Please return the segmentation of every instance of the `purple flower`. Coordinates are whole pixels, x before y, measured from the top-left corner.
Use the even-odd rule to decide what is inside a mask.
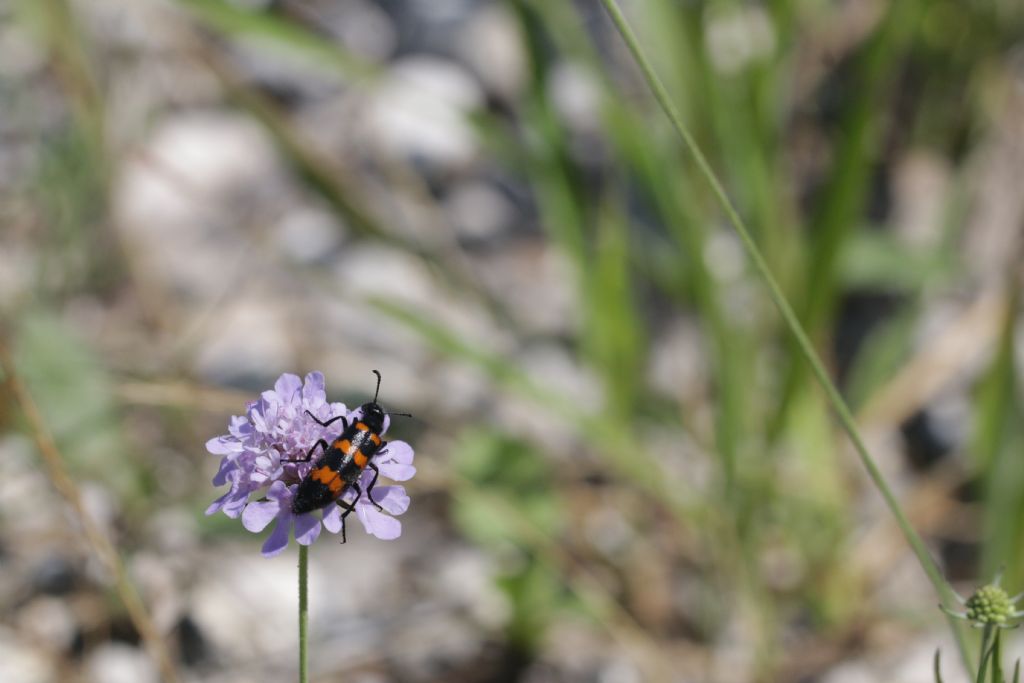
[[[342,529],[341,508],[333,504],[320,511],[297,515],[292,512],[292,499],[296,488],[322,454],[318,451],[309,462],[287,462],[304,458],[320,438],[329,442],[341,432],[341,420],[325,429],[307,414],[307,410],[322,422],[343,414],[350,424],[361,416],[361,407],[349,412],[343,403],[327,403],[322,372],[307,374],[304,384],[297,375],[285,374],[276,381],[274,390],[263,392],[260,399],[249,404],[246,416],[233,416],[230,421],[228,434],[209,440],[206,445],[208,451],[221,457],[220,467],[213,480],[215,486],[228,485],[228,490],[207,508],[208,515],[221,510],[231,518],[241,517],[243,525],[249,531],[260,532],[276,519],[277,523],[262,549],[264,556],[273,556],[284,550],[293,534],[300,544],[309,545],[319,536],[321,525],[333,534]],[[373,502],[366,494],[374,473],[368,469],[361,475],[360,484],[364,494],[356,503],[354,512],[368,533],[386,541],[401,535],[401,522],[391,516],[404,513],[410,502],[403,486],[376,485],[373,490]],[[372,458],[383,477],[404,482],[415,474],[413,449],[406,443],[396,440],[389,443]],[[342,500],[350,504],[357,494],[353,488],[342,495]],[[387,431],[391,419],[385,418],[383,432]],[[373,503],[379,504],[390,515],[380,512]]]

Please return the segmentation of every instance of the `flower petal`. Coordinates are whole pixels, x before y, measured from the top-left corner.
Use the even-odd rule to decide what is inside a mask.
[[[336,534],[340,532],[343,525],[341,519],[342,509],[338,505],[333,505],[323,513],[323,525],[329,533]]]
[[[415,474],[417,470],[414,466],[395,463],[384,462],[379,464],[378,467],[382,475],[390,479],[397,481],[405,481],[411,479]]]
[[[315,371],[307,374],[302,389],[302,400],[305,407],[313,409],[325,403],[326,399],[325,384],[324,376],[321,372]]]
[[[404,513],[408,508],[410,503],[410,499],[403,486],[376,486],[372,493],[373,499],[372,503],[365,495],[360,501],[359,505],[366,504],[372,506],[374,501],[387,511],[393,515],[399,515]]]
[[[407,443],[403,441],[390,441],[387,445],[382,455],[386,460],[390,460],[401,464],[408,465],[412,463],[414,458],[414,452],[411,446]]]
[[[238,518],[247,504],[249,495],[253,488],[251,485],[244,485],[233,486],[221,508],[228,517],[233,519]]]
[[[235,487],[232,487],[232,489],[228,491],[209,505],[205,512],[207,516],[211,515],[223,508],[226,502],[235,492]]]
[[[392,540],[400,537],[402,525],[400,521],[376,510],[370,503],[366,505],[357,505],[356,514],[368,533],[382,540]]]
[[[212,481],[214,486],[220,486],[227,483],[229,474],[239,468],[239,466],[236,460],[232,460],[228,458],[224,458],[221,462],[218,471]]]
[[[241,515],[243,525],[248,531],[256,533],[263,531],[281,512],[281,507],[276,499],[267,501],[249,503],[245,508]]]
[[[211,439],[206,442],[206,448],[210,453],[220,455],[227,455],[241,452],[244,449],[242,443],[232,436],[228,435],[224,435]]]
[[[282,403],[288,403],[292,402],[293,398],[302,388],[302,383],[300,379],[296,374],[286,373],[281,375],[275,384],[274,390]]]
[[[293,516],[289,513],[280,518],[271,535],[268,537],[261,550],[264,557],[271,557],[277,555],[285,549],[289,542]]]
[[[266,493],[269,499],[277,501],[282,508],[290,508],[293,495],[292,490],[282,481],[278,480],[273,483]]]
[[[312,514],[304,514],[295,516],[295,536],[298,543],[308,546],[314,542],[320,534],[321,520]]]

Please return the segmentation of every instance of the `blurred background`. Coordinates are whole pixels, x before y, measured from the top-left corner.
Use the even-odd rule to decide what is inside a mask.
[[[396,420],[390,435],[415,445],[418,469],[401,539],[382,543],[352,524],[345,547],[326,535],[310,550],[311,664],[314,682],[777,681],[839,683],[932,681],[931,657],[941,647],[946,680],[963,680],[935,594],[852,451],[703,178],[680,146],[597,0],[8,0],[0,3],[0,309],[3,343],[54,441],[83,506],[118,550],[182,681],[255,682],[296,679],[296,546],[270,560],[236,519],[204,516],[218,460],[203,445],[283,372],[324,371],[331,399],[363,403],[382,372],[381,402],[416,418]],[[947,576],[966,594],[1005,565],[1009,593],[1024,589],[1024,438],[1020,301],[1024,191],[1024,5],[1017,0],[629,0],[623,7],[857,416],[874,455]],[[0,681],[144,683],[161,680],[109,571],[42,457],[11,371],[0,390]]]

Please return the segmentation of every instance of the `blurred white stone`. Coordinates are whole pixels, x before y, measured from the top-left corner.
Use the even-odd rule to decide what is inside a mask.
[[[690,319],[680,318],[671,322],[665,329],[658,333],[653,342],[649,361],[648,380],[655,389],[665,395],[686,403],[698,402],[707,390],[709,380],[706,365],[707,352],[700,323]]]
[[[159,683],[160,677],[154,664],[142,649],[119,643],[109,642],[98,646],[89,655],[84,665],[85,679],[91,683]]]
[[[590,370],[581,365],[578,358],[567,349],[559,345],[551,344],[536,344],[528,347],[518,354],[517,363],[534,381],[538,386],[543,387],[558,396],[565,397],[574,408],[581,412],[595,412],[601,409],[605,402],[603,386]]]
[[[55,683],[57,679],[56,664],[50,657],[28,644],[18,639],[10,629],[0,626],[0,681],[15,683]]]
[[[0,24],[0,53],[4,57],[0,62],[0,77],[16,82],[30,77],[45,66],[47,57],[42,41],[33,40],[31,34],[24,25],[20,25],[16,22],[5,22]]]
[[[473,180],[458,184],[446,197],[445,204],[452,223],[461,236],[477,240],[485,240],[496,236],[510,227],[515,215],[515,209],[511,202],[494,186],[483,181]]]
[[[19,632],[35,640],[46,644],[49,649],[58,653],[68,651],[75,636],[76,630],[75,618],[65,599],[44,596],[33,599],[18,612],[17,621]],[[14,680],[0,677],[0,680]]]
[[[178,578],[172,563],[162,556],[152,552],[139,552],[131,557],[129,571],[138,588],[157,629],[168,634],[178,622],[184,611],[185,599],[178,586]]]
[[[313,263],[324,258],[341,243],[342,229],[335,217],[323,209],[306,206],[299,206],[286,213],[276,227],[277,242],[281,249],[299,263]]]
[[[508,621],[511,608],[506,594],[500,591],[495,584],[495,567],[489,557],[478,550],[466,548],[447,555],[436,576],[435,585],[440,599],[470,613],[474,620],[486,628],[497,631]]]
[[[436,404],[450,414],[466,415],[471,414],[486,402],[493,398],[493,386],[482,371],[465,365],[452,363],[438,367],[434,374],[424,381],[421,375],[422,395],[417,402],[421,405],[431,405]]]
[[[52,484],[40,466],[32,444],[29,439],[21,435],[8,435],[0,440],[0,523],[7,529],[8,537],[42,537],[51,533],[53,529],[63,527],[66,507],[62,505],[38,505],[39,500],[51,500],[55,495]],[[23,514],[26,509],[33,509],[32,515]],[[20,548],[20,550],[29,550],[34,548]],[[35,544],[34,549],[40,548]]]
[[[521,94],[526,78],[526,56],[524,52],[524,39],[515,18],[505,4],[482,4],[463,26],[456,39],[455,49],[458,56],[474,70],[488,89],[508,101],[514,101]]]
[[[294,357],[288,312],[266,298],[251,294],[244,297],[235,297],[219,303],[217,321],[205,327],[197,347],[195,363],[200,374],[215,378],[259,377],[293,365]]]
[[[400,59],[371,94],[365,117],[360,123],[369,143],[381,153],[402,160],[419,157],[442,166],[463,166],[472,160],[478,147],[473,130],[466,119],[466,115],[483,103],[483,94],[474,79],[457,62],[423,55]]]
[[[878,683],[878,680],[869,666],[864,661],[856,661],[854,662],[845,662],[833,668],[821,679],[823,683]]]
[[[342,42],[351,52],[374,62],[384,62],[392,55],[397,46],[397,37],[395,29],[390,18],[384,10],[376,4],[365,0],[347,0],[343,3],[332,0],[323,0],[297,6],[300,11],[307,12]]]
[[[921,150],[912,152],[901,159],[895,169],[895,203],[892,222],[895,232],[903,242],[910,246],[925,249],[932,249],[938,246],[943,237],[944,222],[949,210],[951,171],[948,161],[937,154]]]
[[[547,87],[547,97],[561,118],[567,122],[571,128],[586,132],[595,132],[601,129],[601,92],[600,87],[586,67],[570,61],[558,62],[552,72]]]
[[[194,551],[198,545],[198,530],[195,516],[190,510],[178,507],[165,507],[154,512],[145,524],[146,534],[153,546],[165,557],[174,554],[184,556],[188,553]],[[185,499],[184,493],[179,498]],[[192,465],[194,470],[195,464],[193,460]]]
[[[597,412],[604,404],[604,393],[600,382],[587,370],[579,365],[566,349],[551,345],[530,347],[508,360],[519,367],[535,386],[584,414]],[[556,411],[540,408],[536,401],[515,395],[508,395],[495,406],[495,421],[511,432],[540,443],[550,454],[568,457],[572,454],[578,426],[570,423]]]
[[[873,683],[880,680],[889,683],[935,683],[933,664],[936,649],[942,653],[941,666],[944,681],[972,680],[974,676],[967,676],[960,663],[955,643],[946,630],[922,635],[913,640],[895,643],[883,648],[875,648],[866,656],[837,665],[823,676],[822,683]]]
[[[269,210],[281,178],[272,144],[251,119],[234,115],[202,112],[171,116],[157,127],[149,143],[136,156],[126,161],[113,191],[113,214],[135,265],[136,272],[179,295],[206,298],[220,295],[224,287],[225,267],[237,262],[242,248],[252,238],[237,226],[240,219],[253,220]]]
[[[504,248],[475,256],[479,274],[491,292],[508,306],[524,328],[533,332],[553,335],[568,334],[577,329],[582,314],[575,284],[577,276],[572,263],[562,252],[540,242],[529,241],[508,244]]]
[[[86,25],[88,33],[96,38],[96,45],[113,53],[118,51],[145,52],[159,52],[173,49],[180,38],[180,30],[174,21],[169,21],[168,12],[172,11],[164,2],[139,2],[135,0],[72,0],[75,17]]]
[[[359,244],[345,250],[334,271],[339,291],[344,292],[347,308],[356,307],[362,299],[377,297],[416,311],[475,348],[508,348],[510,336],[491,325],[487,312],[467,297],[457,297],[455,293],[441,286],[422,261],[407,253],[381,246]],[[371,317],[374,324],[363,327],[349,325],[346,320],[336,321],[343,323],[341,331],[349,342],[359,341],[383,348],[398,347],[409,353],[423,353],[421,338],[401,332],[405,327],[380,315]],[[408,348],[395,341],[403,339],[420,341]],[[398,337],[390,338],[392,330]],[[336,315],[329,322],[335,322]]]
[[[705,27],[707,51],[713,66],[722,74],[735,74],[750,64],[770,57],[775,49],[776,37],[771,18],[760,5],[732,6],[714,5],[705,14]]]
[[[465,16],[474,0],[411,0],[406,3],[409,12],[429,22],[440,23],[453,21]]]
[[[746,259],[743,247],[739,240],[733,233],[723,230],[711,230],[707,237],[703,254],[705,264],[710,273],[720,280],[726,283],[734,282],[742,277],[746,264]]]
[[[608,556],[614,556],[627,547],[635,538],[636,530],[625,517],[621,511],[610,506],[592,508],[583,520],[583,533],[589,542]]]
[[[620,656],[614,658],[601,668],[597,678],[599,683],[640,683],[643,679],[640,672],[632,662]]]
[[[962,238],[962,259],[978,281],[994,286],[1002,287],[1009,268],[1016,265],[1015,260],[1020,258],[1020,227],[1024,218],[1024,194],[1020,188],[1020,170],[1024,165],[1024,88],[1006,89],[1005,95],[982,100],[990,111],[986,112],[991,118],[983,138],[972,148],[970,170],[967,180],[971,194],[969,214]]]
[[[208,558],[197,574],[199,581],[190,594],[190,613],[203,633],[220,653],[232,662],[255,656],[283,656],[297,647],[297,636],[294,627],[296,608],[296,567],[294,538],[289,549],[275,558],[263,558],[259,553],[259,547],[269,530],[258,538],[254,536],[241,545],[231,549],[222,548],[218,555]],[[312,595],[324,595],[330,592],[321,572],[310,572],[310,591]]]
[[[741,603],[731,616],[727,626],[719,636],[711,656],[712,679],[724,683],[744,683],[755,680],[757,629],[756,618],[749,606]]]
[[[97,526],[110,539],[114,539],[116,522],[119,516],[120,505],[118,501],[108,487],[100,483],[80,480],[78,484],[84,511]]]
[[[335,96],[346,84],[346,75],[340,69],[324,64],[321,60],[305,51],[294,48],[286,44],[269,42],[259,36],[240,35],[232,41],[232,54],[234,61],[238,63],[240,76],[258,88],[264,88],[283,94],[292,101],[301,102]]]
[[[437,610],[429,615],[429,620],[425,620],[420,623],[421,632],[417,636],[403,639],[402,647],[394,650],[391,659],[397,670],[396,680],[410,680],[414,677],[421,677],[425,669],[438,669],[447,662],[470,661],[479,654],[483,642],[480,636],[479,627],[451,611],[445,610]],[[445,680],[435,674],[434,680]]]

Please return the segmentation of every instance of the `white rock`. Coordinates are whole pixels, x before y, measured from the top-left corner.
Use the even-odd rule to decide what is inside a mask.
[[[363,0],[347,0],[339,3],[334,0],[326,0],[317,3],[311,13],[353,53],[372,61],[383,62],[392,55],[397,46],[397,35],[391,19],[383,9],[374,3]]]
[[[18,630],[33,639],[43,642],[54,652],[65,652],[70,648],[76,632],[75,619],[67,600],[46,596],[35,598],[20,610],[17,616]],[[1,680],[13,680],[4,678]]]
[[[456,167],[469,163],[478,149],[474,132],[466,119],[467,114],[482,104],[483,95],[475,80],[457,63],[436,57],[414,56],[398,61],[372,94],[365,117],[361,123],[369,143],[380,153],[399,159],[419,157],[443,166]]]
[[[287,312],[281,306],[269,305],[265,297],[255,294],[226,301],[220,304],[218,317],[215,323],[207,326],[199,343],[195,363],[200,374],[217,379],[262,376],[268,373],[268,368],[292,368],[294,361],[294,350],[289,328]]]
[[[776,37],[771,18],[763,8],[753,5],[741,8],[732,7],[708,10],[705,17],[705,29],[707,37],[707,50],[713,66],[720,72],[726,74],[734,74],[753,63],[767,58],[775,51]]]
[[[5,627],[0,627],[0,681],[16,683],[54,683],[57,679],[55,662],[41,652],[16,638],[13,632]]]
[[[113,214],[138,270],[150,281],[154,281],[180,295],[204,298],[219,296],[224,286],[225,268],[239,261],[240,247],[252,238],[236,224],[266,214],[274,204],[274,191],[281,181],[273,146],[252,120],[240,116],[212,113],[191,113],[171,117],[156,129],[150,142],[137,156],[127,161],[113,191]]]
[[[527,330],[550,335],[568,334],[577,328],[582,314],[577,291],[573,285],[577,277],[574,265],[561,251],[536,242],[518,242],[476,257],[480,276],[493,294],[504,302]]]
[[[601,94],[600,88],[592,75],[585,67],[574,62],[565,61],[557,64],[552,73],[547,89],[547,94],[561,118],[565,119],[572,128],[585,132],[593,132],[601,129],[601,112],[600,108]]]
[[[97,647],[89,656],[84,666],[86,680],[95,683],[158,683],[160,679],[157,669],[149,657],[140,649],[122,643],[106,643]]]
[[[494,186],[483,181],[473,180],[457,185],[446,198],[445,205],[452,223],[461,236],[479,240],[485,240],[493,237],[510,227],[515,217],[515,209],[511,202]]]
[[[495,4],[485,4],[475,11],[462,28],[456,40],[455,50],[459,57],[473,69],[488,89],[509,101],[515,100],[522,92],[526,78],[526,56],[524,52],[524,40],[515,18],[505,5]]]
[[[294,628],[296,611],[296,560],[294,538],[289,550],[274,558],[263,558],[258,550],[262,538],[269,534],[269,530],[258,539],[254,537],[238,548],[226,548],[214,559],[209,560],[201,574],[201,583],[192,591],[190,612],[203,633],[219,652],[232,661],[255,656],[271,657],[284,656],[297,646],[297,636]],[[310,572],[310,591],[312,595],[325,595],[329,587],[323,583],[323,573]],[[317,609],[315,600],[312,609]]]
[[[328,256],[341,242],[342,228],[333,215],[323,209],[305,206],[288,211],[276,227],[277,242],[283,252],[287,253],[296,261],[302,263],[314,263]]]
[[[31,34],[15,22],[4,22],[0,27],[0,54],[4,55],[0,63],[0,76],[13,82],[30,77],[45,66],[47,59],[46,53],[42,41],[33,40]]]

